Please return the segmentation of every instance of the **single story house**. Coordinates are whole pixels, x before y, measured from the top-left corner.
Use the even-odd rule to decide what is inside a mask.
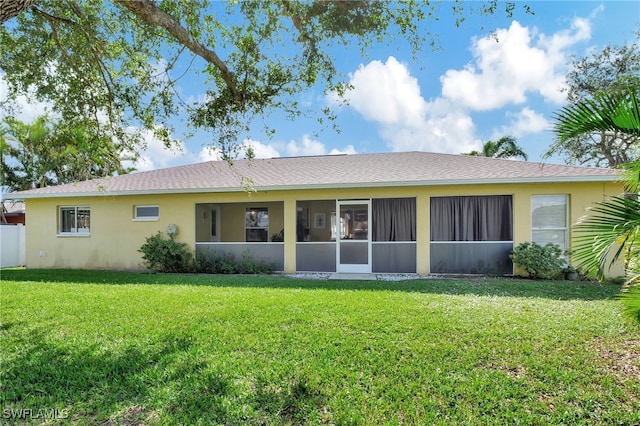
[[[285,273],[306,272],[454,274],[514,274],[514,267],[508,256],[514,246],[526,241],[553,242],[568,250],[573,237],[572,226],[593,203],[623,192],[615,170],[422,152],[387,153],[277,158],[234,161],[232,165],[220,160],[4,194],[4,199],[25,200],[30,215],[26,239],[26,265],[30,268],[66,268],[141,269],[141,247],[147,237],[158,232],[176,232],[176,239],[190,245],[197,252],[216,254],[249,252],[255,259],[273,261]]]

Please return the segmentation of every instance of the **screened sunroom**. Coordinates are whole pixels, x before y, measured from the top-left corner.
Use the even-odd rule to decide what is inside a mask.
[[[196,253],[204,254],[215,257],[230,253],[239,260],[244,254],[248,254],[256,260],[275,264],[276,270],[284,270],[284,202],[261,202],[259,203],[200,203],[195,206]]]
[[[487,196],[458,196],[430,197],[430,265],[432,273],[489,274],[513,274],[513,264],[508,255],[513,248],[513,197],[509,195],[491,195]]]
[[[416,273],[416,198],[383,198],[385,199],[311,200],[298,201],[296,207],[296,270],[312,272],[411,273]]]

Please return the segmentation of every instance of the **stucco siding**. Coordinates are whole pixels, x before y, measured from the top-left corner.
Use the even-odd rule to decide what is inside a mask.
[[[359,199],[416,197],[416,271],[420,274],[430,274],[429,259],[430,221],[429,200],[433,196],[478,195],[512,195],[514,210],[514,245],[531,239],[531,195],[569,194],[569,224],[574,224],[594,202],[603,200],[607,196],[620,194],[621,186],[615,183],[585,182],[581,183],[557,183],[482,185],[415,186],[368,188],[300,190],[284,191],[262,191],[250,193],[218,193],[100,196],[70,198],[26,199],[26,207],[29,218],[26,235],[26,263],[28,268],[53,268],[136,269],[141,267],[141,255],[138,251],[146,237],[160,231],[164,232],[169,223],[178,225],[177,239],[195,248],[196,234],[196,204],[217,204],[221,206],[220,216],[222,241],[244,241],[244,212],[247,207],[269,207],[269,236],[284,229],[292,231],[285,231],[284,260],[286,272],[294,272],[296,263],[296,202],[304,200],[327,200],[327,208],[335,205],[335,199]],[[88,236],[58,236],[58,210],[60,206],[89,206],[91,210],[91,230]],[[134,221],[134,205],[159,205],[159,217],[157,221]],[[619,275],[622,270],[613,270],[610,275]]]

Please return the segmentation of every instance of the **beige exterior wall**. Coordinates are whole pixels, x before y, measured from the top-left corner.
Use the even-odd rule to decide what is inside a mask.
[[[298,200],[329,200],[326,205],[335,204],[335,199],[358,199],[408,197],[416,197],[417,220],[417,273],[429,274],[429,201],[431,196],[474,195],[514,195],[514,244],[531,240],[531,195],[569,194],[570,203],[570,223],[574,224],[594,202],[603,200],[607,196],[621,193],[621,186],[615,183],[541,183],[536,184],[463,185],[412,187],[333,189],[284,191],[263,191],[255,193],[181,194],[130,196],[106,196],[75,198],[30,199],[25,201],[28,217],[26,265],[31,268],[69,268],[140,269],[141,258],[138,250],[148,236],[164,230],[169,223],[177,224],[179,231],[176,239],[194,247],[196,239],[196,204],[221,204],[221,241],[244,241],[244,212],[246,207],[268,207],[270,215],[269,236],[284,228],[291,231],[285,233],[285,272],[295,272],[296,204]],[[91,210],[91,236],[58,236],[58,210],[60,206],[89,206]],[[160,212],[158,221],[133,221],[134,205],[158,205]],[[622,269],[611,271],[613,276],[622,274]],[[309,215],[312,222],[314,211]],[[231,205],[224,203],[240,203]]]

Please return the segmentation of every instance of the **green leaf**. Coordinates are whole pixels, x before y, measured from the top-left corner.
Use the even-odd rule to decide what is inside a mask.
[[[619,300],[624,304],[623,314],[632,320],[636,321],[640,323],[640,284],[635,284],[627,287],[620,293]],[[637,282],[640,276],[635,276]]]

